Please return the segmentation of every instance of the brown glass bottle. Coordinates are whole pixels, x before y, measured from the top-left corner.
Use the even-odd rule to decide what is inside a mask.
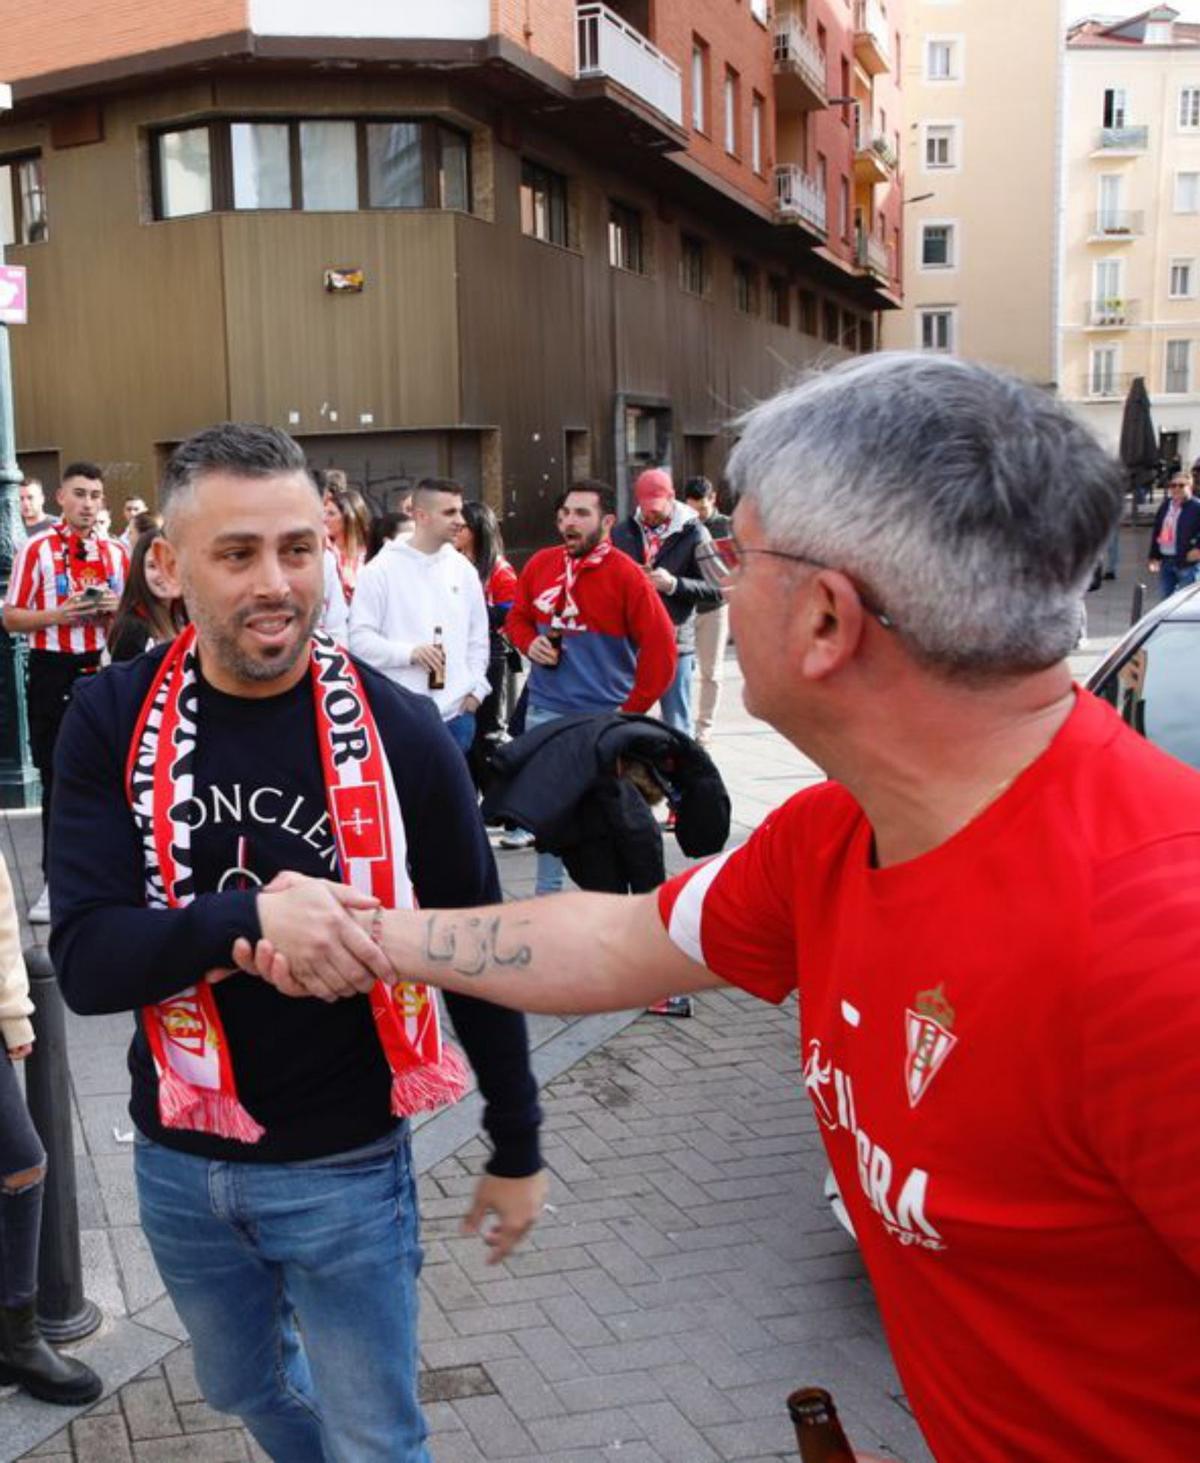
[[[444,643],[442,626],[434,626],[432,643],[435,649],[442,651],[442,657],[439,668],[430,670],[428,676],[428,688],[432,691],[444,690],[446,684]]]
[[[855,1463],[856,1455],[851,1447],[839,1420],[831,1394],[822,1388],[806,1387],[792,1392],[787,1399],[788,1410],[795,1429],[802,1463]]]
[[[564,633],[560,627],[554,626],[547,631],[546,639],[558,654],[558,658],[554,663],[542,668],[551,670],[557,669],[562,657]]]

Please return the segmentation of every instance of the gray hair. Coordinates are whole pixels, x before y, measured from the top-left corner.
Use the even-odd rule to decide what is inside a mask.
[[[175,449],[168,460],[159,492],[160,509],[166,522],[187,498],[198,480],[209,472],[222,471],[249,478],[261,478],[298,472],[309,474],[304,450],[289,434],[275,427],[249,423],[224,422],[204,429],[192,435]],[[319,490],[310,475],[314,493],[319,496]]]
[[[1085,426],[1046,392],[1003,372],[955,359],[911,353],[883,353],[854,359],[790,388],[747,413],[727,470],[733,491],[755,505],[770,543],[846,572],[882,606],[914,658],[945,676],[983,678],[1045,669],[1068,655],[1079,633],[1081,596],[1103,546],[1118,522],[1125,482],[1122,470]]]

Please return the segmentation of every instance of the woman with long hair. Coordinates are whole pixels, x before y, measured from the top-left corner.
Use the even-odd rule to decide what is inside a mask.
[[[108,635],[107,652],[110,661],[115,662],[132,659],[154,645],[172,640],[187,621],[182,601],[171,596],[150,550],[163,533],[160,527],[151,527],[139,534],[131,556],[129,574]]]
[[[323,510],[328,544],[336,559],[338,577],[346,603],[351,601],[359,572],[367,559],[370,534],[371,515],[363,496],[357,489],[347,484],[342,473],[330,469],[323,476]]]
[[[500,633],[516,595],[517,573],[504,556],[501,532],[495,513],[485,502],[463,502],[464,524],[455,541],[456,548],[473,563],[482,585],[489,618],[490,644],[488,679],[492,689],[477,711],[475,740],[467,758],[477,785],[481,783],[488,744],[496,741],[506,729],[503,702],[503,694],[510,646]]]

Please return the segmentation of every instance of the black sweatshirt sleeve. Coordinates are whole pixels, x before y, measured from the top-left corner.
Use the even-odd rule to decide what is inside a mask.
[[[696,550],[711,539],[709,533],[704,529],[695,534],[687,560],[681,567],[685,572],[675,575],[676,581],[675,588],[668,597],[674,602],[697,608],[715,608],[723,602],[723,592],[703,578],[696,560]]]
[[[241,934],[257,940],[259,929],[254,890],[201,895],[183,909],[157,910],[144,909],[143,857],[140,841],[124,791],[124,758],[133,721],[121,715],[115,688],[136,689],[124,666],[78,684],[57,739],[51,820],[49,872],[53,918],[50,952],[66,1003],[82,1015],[134,1010],[162,1000],[194,984],[207,969],[229,965],[233,941]]]
[[[419,700],[415,709],[428,719],[428,731],[416,743],[410,734],[398,755],[392,742],[392,763],[404,807],[412,880],[419,904],[432,909],[465,907],[499,902],[502,897],[497,872],[465,761],[431,704]],[[486,1170],[501,1177],[524,1177],[541,1168],[538,1137],[541,1115],[529,1054],[528,1035],[524,1014],[473,998],[447,992],[445,999],[449,1016],[477,1078],[485,1106],[483,1122],[494,1148]]]

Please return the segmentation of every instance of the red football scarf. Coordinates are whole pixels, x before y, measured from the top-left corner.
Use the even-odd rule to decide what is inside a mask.
[[[611,540],[605,539],[584,558],[577,559],[564,549],[563,554],[564,561],[562,570],[552,585],[535,599],[535,608],[551,617],[553,624],[570,626],[578,617],[579,611],[574,595],[574,588],[579,575],[602,565],[612,549]]]
[[[379,898],[384,908],[412,907],[414,899],[407,873],[405,835],[391,771],[361,681],[348,655],[323,633],[315,633],[310,648],[311,679],[329,813],[346,882]],[[180,907],[196,896],[187,824],[171,819],[171,811],[192,797],[198,706],[196,631],[192,625],[182,630],[164,659],[140,713],[127,764],[127,793],[143,845],[148,907]],[[259,1141],[265,1132],[239,1101],[227,1040],[210,984],[202,982],[140,1013],[159,1079],[159,1112],[164,1126],[214,1134],[248,1143]],[[466,1071],[457,1050],[441,1042],[436,1000],[425,985],[375,983],[369,997],[377,1034],[392,1073],[391,1110],[399,1117],[457,1100],[466,1088]]]

